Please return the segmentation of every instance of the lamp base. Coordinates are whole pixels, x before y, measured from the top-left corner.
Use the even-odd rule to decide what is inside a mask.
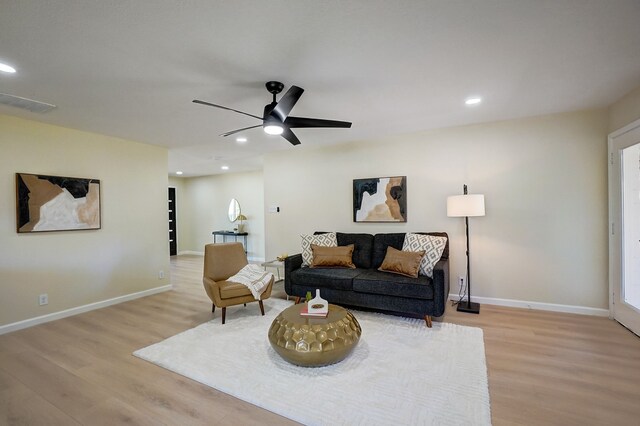
[[[463,301],[462,301],[457,304],[457,311],[460,312],[479,314],[480,309],[480,305],[479,303],[471,302],[470,303]]]

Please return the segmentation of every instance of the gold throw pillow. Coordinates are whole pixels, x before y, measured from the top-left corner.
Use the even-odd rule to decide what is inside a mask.
[[[352,261],[352,256],[354,248],[354,243],[346,246],[328,247],[311,244],[312,254],[313,254],[311,267],[333,267],[356,268]]]
[[[390,246],[388,246],[386,255],[382,264],[377,270],[387,272],[394,273],[414,278],[418,278],[418,273],[421,261],[425,253],[425,251],[414,252],[398,250]]]

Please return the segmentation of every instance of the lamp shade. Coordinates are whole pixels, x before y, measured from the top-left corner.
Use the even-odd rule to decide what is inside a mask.
[[[464,195],[449,196],[447,199],[447,216],[452,217],[461,217],[484,216],[485,214],[484,194],[466,194]]]

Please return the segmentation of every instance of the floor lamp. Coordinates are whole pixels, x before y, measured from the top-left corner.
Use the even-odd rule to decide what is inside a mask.
[[[469,231],[469,217],[480,216],[485,216],[485,210],[484,195],[480,194],[467,194],[467,185],[463,185],[463,195],[449,196],[447,199],[447,216],[452,217],[465,217],[466,237],[466,244],[467,278],[466,282],[467,290],[467,298],[466,302],[460,301],[457,306],[457,311],[478,314],[480,310],[480,303],[471,303],[471,289],[470,266]]]

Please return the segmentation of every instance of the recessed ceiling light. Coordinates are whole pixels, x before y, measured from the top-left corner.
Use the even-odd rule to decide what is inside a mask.
[[[481,103],[482,102],[482,98],[478,97],[470,97],[465,100],[465,104],[468,105],[476,105]]]
[[[176,171],[176,175],[181,175],[184,173],[181,171]]]
[[[237,142],[242,143],[247,142],[247,138],[245,137],[237,137],[236,140]]]
[[[0,71],[7,73],[15,73],[16,71],[16,69],[6,64],[2,63],[0,63]]]
[[[229,166],[223,165],[225,166],[221,166],[221,169],[224,170],[229,170]]]

